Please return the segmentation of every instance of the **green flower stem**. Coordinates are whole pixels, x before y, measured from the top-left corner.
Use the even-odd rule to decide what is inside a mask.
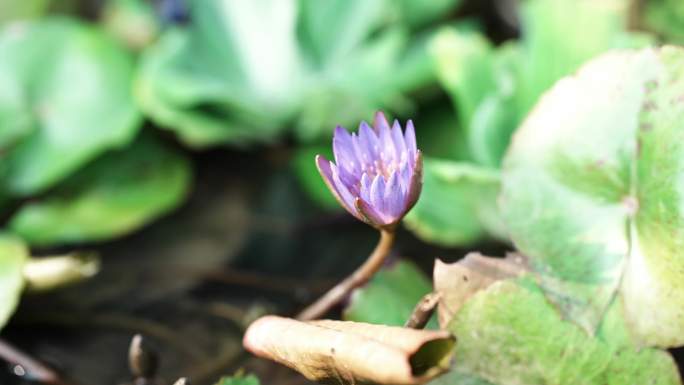
[[[380,239],[373,252],[361,266],[349,276],[331,289],[316,301],[303,310],[296,318],[303,321],[317,319],[324,315],[333,307],[346,297],[347,297],[352,290],[368,282],[381,267],[390,251],[395,239],[395,234],[393,229],[382,229]]]

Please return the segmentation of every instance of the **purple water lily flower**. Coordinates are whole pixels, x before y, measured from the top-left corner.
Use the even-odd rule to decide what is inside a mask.
[[[375,115],[374,124],[372,128],[365,122],[360,123],[358,134],[349,132],[341,126],[336,127],[333,139],[334,163],[319,155],[315,158],[317,166],[327,185],[346,210],[359,219],[377,228],[393,228],[413,206],[418,199],[422,186],[422,154],[417,148],[413,123],[410,119],[403,134],[400,124],[395,120],[391,128],[383,113],[379,112]]]

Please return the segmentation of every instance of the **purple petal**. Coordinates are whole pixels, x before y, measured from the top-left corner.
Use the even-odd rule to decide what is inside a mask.
[[[385,127],[380,128],[378,133],[380,144],[380,154],[383,162],[386,166],[395,160],[399,158],[393,141],[392,136],[391,130],[388,125],[383,126]]]
[[[333,178],[333,173],[331,167],[331,162],[321,155],[317,155],[315,159],[316,164],[319,171],[325,183],[339,203],[348,210],[347,206],[340,193],[335,185]]]
[[[385,183],[384,178],[380,175],[376,175],[372,183],[370,193],[370,203],[375,210],[383,214],[385,213],[384,201],[385,191]]]
[[[354,197],[351,193],[347,187],[341,180],[339,176],[339,171],[335,165],[331,161],[330,166],[332,173],[332,179],[335,187],[340,197],[344,207],[353,215],[357,217],[359,216],[355,209],[354,202]]]
[[[405,206],[404,193],[403,195],[402,189],[399,183],[399,178],[398,171],[394,171],[390,177],[385,188],[385,202],[388,214],[395,220],[399,218],[403,213]]]
[[[359,127],[359,132],[358,136],[361,149],[364,155],[368,155],[364,159],[368,165],[372,165],[375,159],[377,159],[377,155],[379,151],[379,141],[375,133],[369,126],[366,122],[362,122]]]
[[[409,155],[409,159],[412,164],[414,159],[415,159],[417,147],[416,142],[415,131],[414,126],[412,120],[408,120],[406,126],[405,135],[404,133],[406,146]]]
[[[408,192],[411,177],[412,175],[413,169],[414,168],[409,166],[408,162],[405,162],[400,165],[399,172],[400,179],[400,184],[402,187],[405,194],[407,190]]]
[[[362,176],[360,183],[360,197],[366,201],[366,202],[370,202],[370,198],[371,182],[370,177],[369,179],[368,174],[364,173]]]
[[[387,224],[380,214],[366,201],[358,197],[355,201],[355,208],[360,214],[364,221],[370,224],[375,226],[379,226]]]
[[[345,169],[344,167],[336,166],[336,171],[341,181],[354,197],[359,195],[359,183],[360,181],[357,176],[353,173]]]
[[[333,139],[333,151],[337,165],[342,167],[351,172],[356,172],[359,166],[353,145],[351,135],[347,130],[338,125],[335,129]]]
[[[411,176],[410,183],[409,181],[408,195],[406,199],[406,211],[410,210],[417,201],[420,195],[422,189],[423,179],[423,162],[421,150],[417,150],[415,162]]]
[[[393,124],[392,131],[392,136],[394,144],[396,157],[395,160],[398,163],[402,162],[402,156],[406,151],[406,147],[404,139],[399,122],[395,120]]]
[[[388,122],[383,112],[379,111],[375,113],[374,120],[374,128],[377,133],[381,133],[384,129],[389,131],[390,127]]]
[[[360,172],[364,172],[368,169],[368,164],[373,162],[369,158],[370,155],[364,151],[363,147],[360,142],[359,136],[352,132],[351,138],[352,144],[356,158],[360,162],[359,166]]]

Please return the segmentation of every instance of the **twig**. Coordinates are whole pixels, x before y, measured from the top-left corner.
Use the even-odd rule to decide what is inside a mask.
[[[423,329],[430,319],[441,297],[440,293],[433,292],[425,295],[418,303],[413,310],[412,314],[406,322],[404,326],[408,328],[419,329]]]
[[[3,339],[0,339],[0,358],[13,365],[16,365],[22,368],[28,378],[41,383],[56,385],[68,385],[55,371],[12,345]]]
[[[318,318],[325,314],[333,307],[346,297],[352,290],[366,283],[381,267],[390,251],[393,244],[395,235],[392,230],[381,230],[381,237],[376,247],[372,253],[362,266],[361,266],[349,276],[330,290],[315,302],[303,310],[296,318],[300,320],[310,320]]]

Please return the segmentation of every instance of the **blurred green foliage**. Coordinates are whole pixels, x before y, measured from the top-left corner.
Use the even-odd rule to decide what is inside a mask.
[[[18,303],[21,292],[24,286],[24,281],[22,271],[24,264],[28,258],[28,249],[21,239],[10,234],[4,233],[0,233],[0,329],[4,326],[15,309]]]
[[[0,112],[3,124],[0,133],[0,142],[4,172],[0,187],[4,194],[15,197],[24,197],[43,192],[108,149],[129,145],[140,126],[142,119],[130,95],[130,85],[135,65],[129,54],[113,40],[94,27],[70,19],[54,18],[49,20],[7,25],[0,36]]]
[[[680,44],[684,44],[684,2],[677,0],[649,0],[640,5],[642,9],[638,10],[644,13],[643,22],[645,27],[659,34],[667,43]]]
[[[173,130],[185,144],[199,148],[222,143],[242,144],[272,140],[291,126],[296,136],[305,141],[329,136],[335,124],[355,124],[379,109],[407,112],[413,104],[406,94],[431,84],[434,78],[425,44],[428,35],[416,29],[420,25],[440,17],[458,2],[453,0],[431,2],[428,7],[415,0],[394,1],[382,0],[336,0],[332,1],[302,0],[243,2],[225,0],[191,1],[192,20],[188,26],[173,28],[165,33],[155,47],[145,54],[136,88],[136,94],[142,108],[160,126]]]
[[[64,181],[55,189],[45,196],[27,203],[13,216],[8,227],[33,245],[44,245],[103,240],[131,232],[156,217],[174,208],[185,198],[190,182],[190,165],[185,157],[151,138],[142,137],[128,149],[111,152],[91,163]]]
[[[47,11],[51,0],[23,0],[21,1],[4,1],[0,3],[0,25],[7,22],[15,20],[22,20],[34,18],[42,15]]]
[[[641,46],[652,42],[648,36],[627,31],[627,2],[620,0],[593,1],[529,0],[521,4],[520,15],[522,34],[521,41],[507,42],[496,48],[481,34],[450,29],[442,30],[432,43],[432,49],[440,81],[452,98],[458,114],[458,131],[466,145],[466,161],[447,161],[433,162],[427,157],[425,169],[425,190],[413,211],[407,218],[407,225],[426,240],[447,245],[465,245],[488,236],[505,239],[497,214],[497,180],[492,176],[500,165],[512,134],[545,90],[562,77],[571,73],[588,59],[611,48]],[[471,177],[433,179],[429,175],[438,175],[448,167],[452,174],[467,174]],[[464,217],[460,212],[473,213]]]

